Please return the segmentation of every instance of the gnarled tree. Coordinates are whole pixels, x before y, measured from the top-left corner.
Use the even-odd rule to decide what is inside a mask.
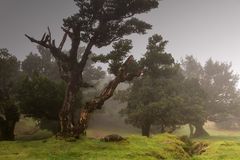
[[[129,35],[133,33],[144,34],[147,29],[151,29],[151,25],[144,22],[134,17],[135,15],[150,11],[152,9],[158,7],[158,0],[78,0],[74,0],[79,9],[78,13],[63,20],[64,22],[62,29],[65,33],[58,47],[51,35],[50,29],[48,27],[48,33],[44,34],[41,40],[35,39],[27,35],[26,36],[30,41],[49,49],[51,53],[57,61],[59,69],[62,79],[66,81],[67,85],[64,102],[60,111],[59,116],[61,128],[60,135],[73,135],[77,136],[80,134],[85,132],[89,115],[93,111],[100,108],[107,99],[112,96],[113,92],[119,83],[127,80],[131,80],[134,76],[139,75],[139,71],[135,74],[128,72],[128,65],[134,61],[131,55],[125,63],[121,63],[116,77],[103,91],[100,95],[89,102],[83,107],[78,121],[74,123],[72,109],[77,93],[81,87],[86,85],[82,77],[83,71],[94,46],[100,48],[108,45],[115,41],[119,40],[124,36]],[[62,50],[67,38],[70,38],[71,46],[69,53],[65,54]],[[80,45],[86,45],[85,51],[82,53],[80,61],[77,57],[78,50]]]

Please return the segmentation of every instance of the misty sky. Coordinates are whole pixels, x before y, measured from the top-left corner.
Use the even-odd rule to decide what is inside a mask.
[[[134,43],[133,53],[139,57],[144,53],[148,37],[155,33],[161,34],[164,38],[169,41],[168,45],[166,49],[178,60],[188,54],[192,54],[199,60],[203,62],[211,57],[215,60],[233,63],[233,69],[240,74],[240,0],[162,0],[158,9],[156,9],[145,15],[141,15],[140,17],[153,25],[153,30],[149,31],[147,35],[138,35],[130,36]],[[62,19],[70,15],[76,11],[73,0],[0,0],[0,48],[7,48],[21,60],[32,51],[36,52],[35,45],[31,44],[23,35],[26,33],[39,39],[49,25],[56,40],[58,43],[63,33],[59,30],[62,23]]]

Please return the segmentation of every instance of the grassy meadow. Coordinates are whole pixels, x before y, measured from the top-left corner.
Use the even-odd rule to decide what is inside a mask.
[[[205,127],[211,136],[191,140],[192,142],[191,146],[185,141],[181,140],[181,136],[189,134],[188,127],[184,126],[179,129],[173,134],[162,134],[154,135],[150,138],[142,137],[137,130],[132,130],[130,133],[120,129],[119,130],[115,129],[111,130],[108,128],[99,129],[95,127],[88,130],[88,137],[82,138],[76,141],[70,139],[66,141],[62,140],[57,140],[50,132],[43,130],[34,131],[34,123],[30,120],[21,123],[21,128],[17,127],[17,131],[23,135],[17,135],[17,141],[11,142],[0,142],[0,160],[77,160],[125,160],[129,159],[138,160],[240,160],[240,131],[230,131],[220,130],[216,128],[211,124],[207,124]],[[122,142],[103,142],[99,139],[104,136],[113,133],[117,133],[127,138],[127,140]],[[189,152],[195,148],[198,152],[192,154]],[[205,146],[201,148],[201,144],[205,144]]]

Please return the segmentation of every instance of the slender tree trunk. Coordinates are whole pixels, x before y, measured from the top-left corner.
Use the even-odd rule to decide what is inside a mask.
[[[209,135],[205,129],[203,128],[203,124],[195,124],[195,132],[193,136],[194,137],[200,137],[205,136],[209,136]]]
[[[4,140],[5,139],[4,136],[5,125],[5,121],[1,121],[0,124],[0,140]]]
[[[150,135],[150,129],[151,125],[146,123],[147,124],[143,124],[141,130],[142,128],[142,136],[144,136],[149,137]]]
[[[194,126],[191,124],[189,124],[190,136],[189,134],[190,138],[194,136]]]

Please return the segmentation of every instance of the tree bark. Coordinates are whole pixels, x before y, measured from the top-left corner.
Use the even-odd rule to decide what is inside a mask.
[[[205,129],[203,128],[203,124],[196,124],[194,125],[195,127],[195,132],[193,136],[194,137],[198,137],[209,136],[209,135]]]
[[[60,135],[63,137],[72,136],[73,132],[74,124],[73,110],[72,106],[74,105],[76,98],[76,96],[80,88],[78,84],[78,76],[75,77],[71,79],[77,79],[75,80],[73,82],[73,80],[68,83],[66,88],[64,101],[61,109],[59,113],[60,131]]]
[[[60,124],[61,130],[59,136],[73,136],[77,137],[81,134],[85,134],[87,128],[87,124],[91,113],[97,109],[101,109],[104,102],[112,96],[114,91],[117,87],[119,83],[126,81],[131,81],[135,77],[141,76],[142,70],[137,71],[137,73],[129,73],[127,69],[129,64],[134,61],[133,56],[129,56],[127,60],[123,63],[119,69],[119,72],[115,79],[110,82],[107,87],[103,90],[99,96],[94,98],[90,101],[86,103],[84,107],[81,108],[79,121],[75,122],[72,111],[72,107],[75,102],[76,96],[79,90],[81,85],[83,85],[82,76],[83,71],[90,54],[91,54],[91,49],[94,45],[95,37],[92,37],[87,46],[80,62],[77,61],[77,51],[80,41],[79,36],[80,28],[71,28],[72,32],[68,29],[63,29],[65,33],[61,43],[57,49],[55,44],[55,40],[52,40],[50,29],[48,27],[48,35],[44,34],[41,40],[37,40],[27,35],[24,35],[32,42],[38,44],[50,50],[52,54],[56,59],[58,63],[59,68],[62,79],[68,83],[66,91],[63,105],[59,113]],[[67,35],[71,38],[72,44],[69,56],[62,52],[62,48],[66,40]]]
[[[149,137],[150,135],[150,129],[151,125],[147,123],[145,124],[143,124],[141,130],[142,128],[142,136],[144,136]]]
[[[101,109],[105,101],[112,97],[112,96],[114,92],[117,87],[121,82],[130,81],[134,78],[140,76],[142,72],[142,70],[137,71],[139,72],[133,73],[128,73],[127,68],[130,63],[134,60],[133,57],[134,56],[130,56],[122,65],[119,70],[119,72],[117,76],[111,81],[108,84],[98,96],[94,98],[90,101],[86,103],[84,107],[83,106],[80,112],[80,117],[77,123],[77,124],[74,125],[74,133],[75,137],[78,137],[80,135],[85,135],[87,127],[88,127],[88,123],[90,116],[91,113],[98,109]]]

